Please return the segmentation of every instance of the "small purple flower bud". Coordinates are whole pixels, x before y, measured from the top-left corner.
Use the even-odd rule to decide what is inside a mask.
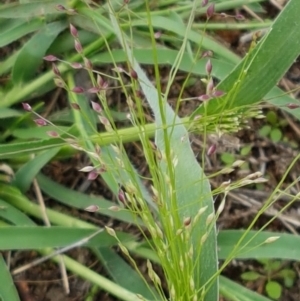
[[[107,169],[105,165],[102,165],[97,171],[99,172],[97,173],[102,173],[107,172]]]
[[[76,94],[80,94],[84,93],[85,89],[84,91],[84,88],[77,86],[73,88],[69,91],[76,93]]]
[[[86,58],[84,58],[84,64],[86,69],[88,70],[92,70],[93,68],[92,62],[88,59]]]
[[[215,11],[215,7],[214,3],[213,3],[209,5],[206,11],[207,20],[208,19],[209,19],[213,16]]]
[[[300,105],[294,103],[290,103],[285,106],[288,107],[290,109],[296,109],[300,107]]]
[[[191,223],[191,219],[192,221],[191,217],[186,217],[188,218],[185,218],[183,222],[185,227],[188,227]]]
[[[44,59],[44,60],[52,62],[60,60],[55,56],[53,55],[48,55],[42,58]]]
[[[136,90],[135,92],[136,96],[140,98],[141,99],[145,97],[145,96],[142,90]]]
[[[137,72],[135,70],[131,69],[130,72],[130,76],[135,80],[139,79],[138,78]]]
[[[208,149],[207,154],[209,156],[215,153],[217,148],[217,145],[216,144],[212,144]]]
[[[105,126],[106,126],[110,125],[109,121],[106,117],[100,116],[99,115],[100,122]]]
[[[91,212],[94,213],[92,212],[97,212],[99,209],[100,208],[96,205],[91,205],[84,209],[86,211]]]
[[[99,103],[98,103],[91,101],[91,103],[93,110],[97,112],[97,113],[101,113],[102,111],[102,109]]]
[[[98,177],[98,173],[94,171],[91,171],[88,175],[88,180],[92,181],[96,179]]]
[[[55,75],[59,77],[61,76],[61,74],[57,66],[53,63],[52,64],[52,70]]]
[[[71,23],[70,25],[70,31],[71,35],[75,38],[78,38],[78,32],[76,28]]]
[[[81,43],[77,40],[75,40],[74,45],[75,49],[78,53],[82,53],[83,49]]]
[[[116,68],[112,68],[112,71],[115,71],[121,73],[126,73],[126,72],[122,67],[118,66]]]
[[[220,97],[226,94],[224,93],[226,92],[219,90],[215,90],[214,92],[213,90],[212,96],[216,98]]]
[[[80,107],[79,104],[75,103],[77,102],[73,102],[72,101],[71,106],[74,110],[80,111]]]
[[[65,86],[65,85],[64,81],[60,78],[54,78],[54,82],[57,87],[64,88]]]
[[[64,6],[59,4],[60,5],[57,5],[55,6],[57,10],[61,11],[65,11],[66,9]]]
[[[82,168],[78,171],[83,172],[90,172],[95,170],[96,169],[92,166],[86,166]]]
[[[95,146],[95,150],[96,154],[100,155],[101,151],[101,149],[99,145],[97,143]]]
[[[161,37],[162,33],[159,31],[158,31],[154,33],[154,37],[155,39],[159,39]]]
[[[209,59],[206,64],[206,68],[205,66],[206,70],[206,72],[209,76],[211,74],[212,70],[212,64],[210,59]]]
[[[118,206],[112,206],[108,208],[109,210],[117,212],[121,210],[120,209]]]
[[[126,198],[124,191],[120,188],[118,192],[118,199],[121,203],[125,205],[127,203]]]
[[[59,134],[55,131],[49,131],[48,130],[47,135],[53,138],[55,138],[59,137]]]
[[[30,112],[32,110],[31,106],[27,103],[22,103],[23,109],[26,111]]]
[[[244,15],[240,14],[236,14],[235,17],[236,20],[240,20],[241,21],[245,20],[245,19]]]
[[[201,58],[209,57],[213,57],[213,51],[209,50],[205,51],[204,51],[201,56]]]
[[[44,119],[40,118],[36,119],[33,121],[39,126],[46,126],[47,124],[47,123]]]
[[[204,7],[208,4],[208,0],[203,0],[201,6]]]
[[[102,90],[100,88],[96,87],[91,87],[93,88],[89,88],[87,91],[87,93],[95,94],[100,92]]]
[[[82,69],[83,67],[83,65],[77,62],[74,62],[70,64],[72,68],[77,69]]]
[[[225,18],[228,16],[226,13],[222,12],[219,14],[220,17]]]
[[[67,14],[72,15],[77,14],[77,11],[74,9],[71,8],[66,10]]]
[[[214,83],[212,78],[211,77],[207,85],[207,89],[206,90],[208,91],[206,91],[208,95],[211,95],[214,89]]]
[[[199,95],[198,100],[205,102],[203,101],[207,101],[211,99],[211,97],[209,95],[205,94],[200,96]]]

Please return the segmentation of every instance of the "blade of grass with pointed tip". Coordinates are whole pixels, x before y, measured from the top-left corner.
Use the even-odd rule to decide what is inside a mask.
[[[11,3],[0,5],[0,18],[12,19],[13,18],[24,18],[41,17],[48,14],[65,14],[64,12],[60,13],[56,7],[58,5],[62,5],[67,8],[67,0],[42,0],[40,1],[36,1],[33,3],[27,3],[23,4],[17,3]]]
[[[275,20],[268,33],[256,46],[220,84],[216,88],[230,94],[219,99],[215,99],[208,103],[207,109],[208,115],[224,109],[229,109],[247,105],[252,105],[261,101],[266,95],[277,83],[298,56],[300,51],[300,32],[298,29],[300,26],[300,20],[298,14],[300,7],[300,2],[297,0],[292,0],[287,3],[284,9]],[[278,100],[270,100],[269,102],[275,105],[283,105],[288,104]],[[300,110],[290,110],[291,113],[300,117]],[[270,96],[276,96],[277,89],[272,89]],[[201,114],[201,108],[192,115]]]
[[[211,194],[210,185],[195,157],[190,146],[189,139],[182,139],[188,137],[188,133],[178,117],[174,113],[170,106],[166,103],[163,104],[165,112],[166,124],[163,124],[160,110],[158,93],[137,62],[134,58],[132,51],[124,41],[124,34],[122,33],[115,16],[114,12],[110,11],[110,15],[113,27],[122,46],[128,55],[128,61],[137,74],[140,85],[147,100],[155,116],[155,122],[159,128],[167,126],[173,127],[167,131],[169,136],[170,147],[178,161],[177,165],[173,166],[175,174],[176,184],[175,188],[177,196],[177,203],[178,213],[182,221],[187,217],[193,218],[200,208],[207,206],[207,209],[199,224],[195,225],[192,236],[192,244],[195,246],[199,244],[199,240],[205,233],[207,235],[205,221],[208,215],[214,212],[213,201]],[[213,227],[201,249],[201,254],[200,259],[195,257],[195,282],[198,289],[205,285],[217,271],[216,232],[215,227]],[[205,300],[218,300],[218,283],[216,279],[212,284],[209,290],[206,291]],[[164,138],[165,130],[156,130],[156,143],[161,152],[165,152]],[[163,200],[168,202],[169,200]]]
[[[272,301],[269,298],[262,296],[255,292],[223,276],[220,276],[220,294],[228,299],[228,300],[233,301]]]
[[[23,250],[42,249],[50,247],[52,248],[57,247],[65,247],[82,240],[94,234],[98,229],[88,229],[57,226],[48,227],[34,226],[26,226],[14,226],[0,227],[0,236],[1,234],[0,247],[1,250]],[[117,244],[116,239],[104,230],[84,243],[83,245],[90,247],[110,247]],[[129,241],[133,240],[133,236],[125,233],[116,231],[116,234],[121,241]]]
[[[123,287],[129,290],[134,293],[139,294],[145,298],[149,300],[158,300],[160,299],[158,295],[154,289],[151,289],[150,284],[147,284],[137,272],[122,258],[112,250],[107,248],[103,248],[99,249],[93,248],[94,252],[101,260],[105,268],[114,282]]]
[[[67,22],[59,21],[48,24],[44,26],[24,45],[19,53],[14,65],[12,73],[12,77],[14,84],[18,84],[30,81],[36,74],[38,68],[42,62],[45,55],[49,47],[61,31],[63,31],[67,26]]]
[[[80,209],[84,209],[90,206],[95,205],[99,207],[99,213],[128,223],[132,223],[142,225],[143,223],[135,218],[134,218],[132,214],[126,210],[122,210],[122,208],[118,211],[108,209],[116,204],[103,198],[98,196],[93,196],[66,188],[59,184],[51,180],[42,174],[38,174],[37,179],[39,184],[44,193],[45,193],[52,198],[66,205],[76,208]]]
[[[0,47],[3,47],[23,37],[28,34],[37,30],[41,28],[44,23],[44,19],[35,19],[28,21],[25,19],[21,20],[23,19],[18,20],[17,18],[18,23],[4,31],[2,30],[0,34]]]
[[[279,258],[300,261],[300,250],[298,246],[300,245],[300,237],[292,234],[262,231],[249,231],[240,245],[240,247],[234,255],[233,253],[233,258],[242,259],[265,258]],[[218,236],[218,241],[219,259],[226,259],[231,253],[234,247],[245,233],[245,230],[222,230]],[[271,243],[264,243],[269,237],[280,237]],[[243,246],[246,244],[247,242],[247,246]]]
[[[12,184],[17,186],[22,192],[26,192],[29,189],[32,182],[36,176],[45,165],[59,152],[60,148],[54,148],[52,149],[44,152],[40,154],[28,162],[20,168],[18,169],[17,173],[16,173]]]
[[[1,285],[0,296],[0,300],[5,301],[20,301],[20,299],[9,270],[5,262],[1,253],[0,254],[0,273]]]
[[[21,226],[24,225],[34,225],[34,222],[26,215],[22,212],[20,211],[10,204],[0,199],[0,217],[4,220],[8,222],[13,224],[17,224]]]

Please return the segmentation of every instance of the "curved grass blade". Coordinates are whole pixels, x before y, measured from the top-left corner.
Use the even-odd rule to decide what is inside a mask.
[[[244,286],[241,285],[223,276],[220,276],[220,294],[228,299],[228,300],[233,301],[272,301],[269,298],[262,296],[257,293],[252,291]]]
[[[0,275],[1,283],[0,300],[5,301],[20,301],[20,299],[9,270],[5,262],[1,253],[0,254]]]
[[[150,288],[150,284],[147,284],[135,270],[122,258],[112,250],[108,248],[94,248],[93,250],[95,254],[99,257],[105,268],[114,282],[136,294],[140,294],[144,298],[148,300],[158,300],[160,299],[155,290]]]
[[[31,160],[29,161],[18,170],[13,181],[13,184],[18,187],[20,191],[25,192],[29,189],[32,182],[36,176],[45,165],[59,152],[60,148],[54,148],[52,149],[47,151],[40,154]]]
[[[35,19],[28,21],[25,19],[17,19],[17,23],[15,22],[13,23],[11,27],[6,29],[5,32],[3,29],[0,35],[0,47],[3,47],[23,37],[28,34],[37,30],[41,28],[44,23],[44,19]]]
[[[1,237],[0,246],[0,250],[23,250],[42,249],[50,247],[52,248],[57,247],[65,247],[73,244],[77,242],[82,241],[86,238],[93,235],[97,230],[92,228],[88,229],[54,226],[50,227],[26,226],[9,226],[0,228],[0,233]],[[104,230],[89,240],[85,241],[82,245],[90,247],[110,247],[116,245],[116,239]],[[133,236],[122,232],[116,232],[116,234],[120,240],[126,242],[133,240]]]
[[[268,259],[276,258],[300,261],[300,250],[298,247],[300,244],[300,237],[295,235],[283,233],[260,231],[249,231],[240,245],[240,247],[235,254],[232,254],[233,258],[242,259],[267,258]],[[245,233],[245,230],[222,230],[218,236],[219,258],[222,259],[226,259],[231,253],[234,247]],[[279,237],[277,240],[271,243],[264,243],[269,237]]]
[[[80,209],[84,209],[89,206],[94,205],[99,207],[99,213],[128,223],[132,223],[142,225],[142,222],[133,217],[133,215],[129,212],[120,208],[120,211],[115,211],[108,209],[116,204],[101,197],[93,196],[78,192],[67,188],[53,181],[47,177],[41,174],[38,174],[37,179],[39,184],[44,193],[45,193],[52,198],[68,206]]]
[[[19,53],[14,65],[12,73],[12,77],[14,84],[18,84],[30,81],[36,74],[38,68],[42,62],[45,55],[49,47],[61,31],[63,31],[67,26],[67,22],[58,21],[46,25],[29,40],[22,48]]]
[[[17,18],[15,19],[24,18],[41,17],[50,14],[63,14],[57,10],[56,5],[62,5],[68,8],[66,0],[41,0],[39,1],[35,1],[32,3],[22,3],[24,4],[16,3],[11,3],[0,6],[0,18],[10,19]]]
[[[238,65],[217,87],[220,90],[228,93],[228,95],[208,102],[207,111],[209,115],[224,109],[230,109],[240,107],[246,105],[252,105],[261,101],[266,95],[277,83],[298,56],[300,51],[300,32],[298,29],[300,26],[300,20],[298,14],[300,7],[300,2],[297,0],[290,0],[275,21],[269,32],[257,45]],[[270,99],[270,103],[285,105],[286,104],[278,99],[274,101]],[[300,118],[300,109],[296,112],[289,110]],[[200,108],[194,115],[199,114],[204,110]],[[273,96],[279,90],[277,89],[271,91]]]
[[[22,212],[20,211],[10,204],[0,199],[0,217],[4,220],[10,223],[21,226],[30,225],[34,225],[34,222],[26,215]]]

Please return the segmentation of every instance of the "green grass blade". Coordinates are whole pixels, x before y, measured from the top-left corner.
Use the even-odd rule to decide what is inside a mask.
[[[52,198],[66,205],[80,209],[84,209],[91,205],[95,205],[99,207],[99,213],[113,218],[119,220],[130,223],[136,223],[142,225],[141,221],[134,218],[132,214],[126,210],[115,211],[108,209],[116,204],[101,197],[88,195],[83,193],[78,192],[67,188],[51,180],[42,174],[38,174],[37,179],[39,184],[44,193],[45,193]]]
[[[10,108],[4,108],[0,110],[0,119],[15,117],[19,117],[23,115],[22,114],[20,111]]]
[[[152,289],[150,287],[141,277],[127,262],[112,250],[108,248],[98,248],[94,249],[94,253],[100,258],[106,270],[115,283],[127,289],[134,293],[139,294],[145,298],[149,300],[159,300],[157,293]]]
[[[41,28],[44,23],[44,20],[40,19],[35,19],[28,21],[26,19],[20,20],[17,19],[18,23],[4,31],[2,30],[0,34],[0,47],[3,47],[23,37],[28,34],[37,30]]]
[[[29,189],[32,182],[36,176],[45,165],[59,152],[60,148],[54,148],[52,149],[47,151],[40,154],[28,162],[20,168],[19,169],[15,175],[15,177],[13,183],[15,185],[23,192],[25,192]]]
[[[0,217],[4,220],[15,225],[21,225],[19,226],[26,225],[34,225],[34,223],[27,215],[20,211],[10,204],[0,199]]]
[[[5,227],[0,227],[0,233],[1,237],[0,246],[0,250],[23,250],[42,249],[50,247],[52,248],[57,247],[65,247],[84,239],[94,234],[98,230],[94,229],[87,229],[55,226],[49,227],[25,226],[9,226]],[[116,245],[116,239],[104,230],[83,244],[84,246],[95,247],[110,247]],[[133,240],[133,237],[129,234],[120,232],[116,232],[116,235],[124,242]]]
[[[58,14],[60,13],[55,6],[59,4],[67,7],[67,0],[40,0],[33,3],[22,3],[24,4],[16,3],[2,4],[0,7],[0,18],[12,19],[15,18],[17,19],[22,18],[43,17],[42,16],[50,14]]]
[[[3,258],[2,254],[0,254],[0,275],[1,283],[0,300],[5,301],[20,301],[20,299],[9,270]]]
[[[234,258],[242,259],[265,258],[279,258],[300,261],[300,250],[298,246],[300,245],[300,237],[295,235],[282,233],[250,231],[245,237],[236,254],[232,254]],[[234,248],[245,233],[245,230],[222,230],[218,236],[219,258],[224,259],[228,258]],[[279,239],[271,243],[263,243],[270,237],[275,237],[279,236]]]
[[[45,55],[49,47],[61,31],[62,31],[67,27],[67,23],[59,21],[48,24],[44,26],[24,45],[19,53],[14,65],[12,73],[12,77],[14,84],[18,85],[18,84],[30,81],[36,74],[38,68],[42,62]]]
[[[234,86],[234,90],[228,99],[227,103],[224,102],[225,97],[209,102],[207,108],[208,114],[219,111],[223,108],[229,109],[247,105],[252,105],[262,100],[270,90],[274,87],[297,57],[300,51],[300,32],[298,29],[300,26],[300,20],[298,14],[300,7],[300,2],[297,0],[290,0],[275,21],[269,32],[257,45],[254,50],[247,55],[227,78],[226,78],[218,85],[218,89],[229,93]],[[242,74],[242,78],[237,82],[237,81]]]
[[[220,276],[220,294],[228,299],[228,300],[233,301],[271,301],[271,299],[265,297],[258,294],[258,293],[254,292],[247,288],[223,276]]]

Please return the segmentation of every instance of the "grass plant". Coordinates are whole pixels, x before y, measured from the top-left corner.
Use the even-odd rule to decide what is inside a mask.
[[[262,118],[260,103],[265,101],[299,118],[299,102],[275,86],[299,54],[300,44],[299,21],[300,2],[291,0],[275,20],[260,24],[242,21],[240,16],[227,16],[241,21],[231,28],[268,28],[268,32],[261,38],[256,33],[245,57],[241,58],[215,40],[206,32],[226,25],[209,23],[213,15],[246,5],[257,11],[262,9],[260,0],[204,1],[109,1],[102,5],[83,0],[65,1],[22,1],[0,5],[1,46],[12,50],[0,64],[0,73],[5,81],[1,88],[0,115],[1,132],[0,143],[1,174],[0,187],[0,249],[7,252],[0,256],[0,277],[3,281],[0,300],[20,301],[12,277],[28,267],[10,269],[5,257],[12,250],[36,250],[42,255],[32,266],[51,259],[60,264],[62,270],[66,269],[93,284],[92,295],[99,287],[120,300],[218,301],[220,294],[230,300],[248,301],[265,301],[270,300],[221,275],[226,266],[234,259],[269,259],[300,260],[298,235],[266,231],[267,227],[286,209],[299,199],[299,195],[290,195],[291,188],[297,184],[297,179],[287,187],[282,185],[299,158],[295,157],[271,195],[264,203],[247,229],[216,231],[217,219],[222,214],[229,192],[244,186],[265,183],[266,179],[257,171],[241,179],[226,181],[212,190],[209,180],[220,174],[229,174],[242,162],[236,162],[212,175],[204,174],[205,158],[215,153],[217,145],[209,143],[208,135],[212,133],[218,135],[233,134],[247,126],[247,118]],[[81,152],[89,163],[79,169],[90,183],[100,177],[112,194],[117,203],[98,196],[93,196],[65,187],[45,174],[42,169],[51,161],[68,159]],[[44,205],[43,194],[66,206],[92,212],[98,219],[101,215],[134,225],[139,231],[139,236],[108,226],[103,228]],[[109,277],[101,275],[63,253],[76,247],[87,247],[100,261]],[[126,151],[127,142],[140,142],[148,174],[140,174]],[[261,215],[284,195],[291,197],[287,205],[257,230],[255,224]],[[62,112],[45,112],[50,104],[48,92],[56,88],[63,91],[68,105]],[[194,99],[184,99],[184,93],[192,77],[198,77],[205,86],[205,92]],[[185,72],[185,78],[178,94],[175,106],[171,107],[168,101],[179,72]],[[191,148],[190,133],[200,134],[203,140],[203,148],[197,159]],[[201,101],[189,116],[179,117],[181,105],[188,101]],[[110,96],[117,92],[121,95],[125,110],[121,113],[112,108]],[[162,84],[161,65],[169,67],[167,84]],[[136,261],[136,255],[143,259],[147,268],[146,274],[142,273]],[[33,191],[40,204],[29,201],[29,191]],[[215,209],[214,200],[218,196],[221,204]],[[84,79],[76,77],[80,72],[85,74]],[[163,277],[158,273],[157,264],[161,267]],[[83,84],[87,77],[89,87]],[[118,247],[119,253],[111,247]]]

